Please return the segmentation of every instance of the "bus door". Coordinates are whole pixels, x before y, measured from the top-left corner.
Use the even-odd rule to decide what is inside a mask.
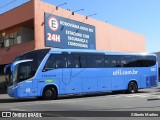
[[[40,92],[41,88],[42,88],[47,84],[53,84],[57,86],[58,88],[58,93],[60,94],[64,94],[66,93],[65,86],[63,79],[63,67],[65,67],[65,59],[62,54],[51,54],[48,59],[46,63],[45,64],[44,69],[43,67],[42,78],[41,77],[41,76],[40,76],[38,84],[39,88],[38,88]]]
[[[80,72],[83,71],[80,67],[79,60],[79,55],[74,55],[70,54],[72,55],[67,55],[66,58],[66,68],[63,68],[62,72],[63,84],[65,85],[66,89],[66,94],[70,94],[81,93],[82,91],[82,79],[78,76],[82,73]]]
[[[65,84],[66,90],[66,94],[70,94],[81,93],[82,91],[82,78],[81,77],[77,77],[80,75],[77,75],[81,73],[79,72],[83,70],[80,70],[80,68],[75,69],[77,68],[67,68],[69,69],[64,69],[63,72],[63,84]]]
[[[62,71],[62,79],[60,87],[64,87],[61,89],[65,90],[65,93],[68,93],[68,90],[66,90],[68,85],[70,84],[71,80],[71,68],[63,68]]]

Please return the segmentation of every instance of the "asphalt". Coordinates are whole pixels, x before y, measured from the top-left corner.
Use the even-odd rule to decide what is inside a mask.
[[[1,94],[0,97],[0,107],[1,111],[23,112],[37,112],[42,113],[42,115],[47,117],[41,118],[29,118],[32,119],[46,119],[63,120],[61,119],[70,120],[80,120],[78,119],[84,120],[91,120],[102,120],[100,119],[107,120],[105,119],[113,120],[118,119],[129,120],[127,119],[136,120],[159,120],[160,114],[158,111],[160,111],[160,88],[158,87],[156,88],[140,90],[138,93],[134,94],[129,94],[121,93],[117,94],[109,93],[94,94],[90,95],[68,96],[63,96],[55,100],[46,101],[38,100],[35,98],[20,99],[14,98],[10,98],[9,96],[5,94]],[[158,112],[158,117],[128,117],[123,114],[130,114],[133,112],[137,112],[139,111],[146,112],[144,111]],[[102,117],[104,116],[108,116],[106,115],[111,113],[112,117]],[[99,117],[95,115],[99,114],[103,116]],[[122,118],[120,114],[120,113],[123,113]],[[19,118],[11,118],[14,119],[21,119]],[[100,110],[100,113],[96,112]],[[25,119],[30,119],[28,118],[22,118]],[[96,111],[95,113],[91,111]],[[101,112],[101,111],[105,111],[106,112]],[[58,113],[56,112],[61,111]],[[80,116],[85,116],[83,117]],[[113,116],[118,116],[116,117]]]

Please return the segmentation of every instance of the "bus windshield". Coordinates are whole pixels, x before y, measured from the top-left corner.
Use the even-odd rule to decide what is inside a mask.
[[[9,78],[7,79],[9,83],[9,85],[12,85],[25,80],[32,78],[35,74],[39,66],[43,59],[46,55],[50,49],[47,49],[43,50],[38,50],[26,53],[19,56],[14,60],[13,64],[11,64],[5,67],[4,71],[5,73],[8,69],[8,72],[7,72],[9,76]]]
[[[13,70],[12,73],[13,76],[10,76],[10,80],[11,84],[15,84],[22,81],[32,78],[35,74],[36,70],[32,67],[33,61],[26,61],[28,62],[23,62],[15,65]]]

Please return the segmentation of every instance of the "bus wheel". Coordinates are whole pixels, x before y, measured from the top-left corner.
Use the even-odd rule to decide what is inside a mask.
[[[128,93],[136,93],[138,90],[137,84],[134,82],[130,82],[128,86]]]
[[[53,100],[57,98],[57,94],[56,90],[52,87],[48,86],[50,87],[46,87],[43,92],[43,99],[48,100]]]

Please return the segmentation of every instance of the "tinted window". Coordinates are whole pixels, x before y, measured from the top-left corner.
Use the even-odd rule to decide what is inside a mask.
[[[135,66],[140,67],[148,67],[152,66],[156,64],[156,57],[152,56],[137,56],[136,55],[135,59],[134,63],[135,61]]]
[[[79,68],[80,66],[80,60],[79,55],[67,55],[67,67],[70,68]]]
[[[86,55],[82,54],[80,56],[80,64],[81,68],[86,68],[87,66],[87,64]]]
[[[123,67],[148,67],[152,66],[156,64],[156,57],[154,56],[123,56],[122,59],[122,61],[125,61],[123,65]]]
[[[121,67],[121,56],[111,55],[106,55],[105,58],[104,63],[104,67],[108,67],[106,68],[110,67],[108,68],[113,67]]]
[[[34,62],[27,62],[19,64],[18,72],[17,77],[17,82],[20,82],[30,78],[34,76],[36,71],[33,69],[34,64],[33,66]]]
[[[26,53],[19,56],[13,61],[15,61],[29,59],[33,59],[33,63],[35,64],[32,64],[32,73],[34,73],[35,74],[40,64],[46,55],[49,51],[51,49],[44,49],[40,50],[37,50]]]
[[[28,59],[34,59],[34,56],[39,56],[39,59],[42,60],[43,60],[43,59],[50,50],[51,49],[42,49],[40,50],[36,50],[26,53],[23,54],[17,57],[16,57],[14,61]]]
[[[57,54],[54,54],[50,55],[45,65],[44,70],[45,71],[59,68],[66,68],[67,67],[66,56],[64,55],[57,55],[59,54],[55,55]]]
[[[41,53],[43,54],[37,53],[28,53],[30,54],[25,54],[23,57],[23,59],[33,59],[34,66],[33,64],[32,67],[32,71],[35,71],[35,73],[43,59],[46,55],[47,54]]]
[[[62,68],[78,68],[80,67],[79,56],[80,55],[63,54],[65,55],[61,54],[57,55],[56,54],[52,54],[47,61],[44,68],[44,71],[55,69]]]
[[[139,56],[121,55],[110,55],[92,54],[83,54],[83,53],[79,55],[80,54],[67,54],[69,53],[65,54],[50,55],[49,59],[48,59],[46,64],[44,68],[46,70],[44,71],[49,70],[61,68],[106,68],[123,67],[148,67],[152,66],[156,64],[156,57],[152,56]]]
[[[122,67],[132,67],[136,66],[134,62],[134,57],[132,56],[123,56],[122,55],[121,60]]]
[[[103,55],[98,55],[94,54],[96,55],[92,54],[94,55],[88,55],[86,56],[87,68],[101,68],[105,66],[103,66],[104,64],[103,65],[104,57]]]

